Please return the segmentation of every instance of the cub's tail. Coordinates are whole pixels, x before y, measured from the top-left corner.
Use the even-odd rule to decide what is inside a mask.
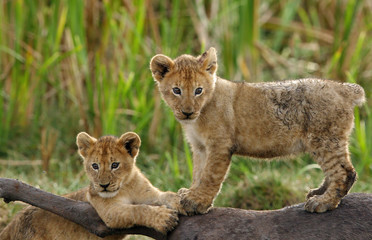
[[[352,83],[342,83],[343,88],[342,86],[340,93],[341,95],[354,104],[354,106],[361,106],[366,101],[365,96],[365,92],[364,90],[360,85]]]

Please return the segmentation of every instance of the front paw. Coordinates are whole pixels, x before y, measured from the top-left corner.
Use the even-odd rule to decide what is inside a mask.
[[[182,196],[190,191],[189,189],[185,188],[180,188],[177,193],[178,195],[182,197]]]
[[[167,203],[168,207],[177,211],[178,211],[178,213],[183,215],[187,215],[187,214],[183,207],[181,203],[181,197],[179,195],[175,194],[171,196]]]
[[[208,212],[212,205],[213,198],[211,199],[207,197],[204,196],[206,195],[197,191],[193,191],[185,188],[181,188],[178,192],[178,193],[181,198],[181,203],[183,207],[183,208],[187,213],[187,215],[191,216],[197,214],[204,214]]]
[[[338,207],[339,201],[332,199],[329,196],[328,198],[324,195],[314,195],[308,199],[305,205],[305,210],[309,212],[323,213],[329,210],[332,210]]]
[[[178,213],[176,210],[167,208],[166,206],[159,206],[156,212],[156,216],[155,221],[150,226],[159,232],[165,234],[169,231],[173,230],[178,223]]]
[[[161,205],[165,205],[169,208],[176,210],[179,213],[183,215],[187,215],[183,208],[181,204],[181,198],[177,193],[171,192],[165,192],[161,195],[160,200],[161,198],[160,203]]]

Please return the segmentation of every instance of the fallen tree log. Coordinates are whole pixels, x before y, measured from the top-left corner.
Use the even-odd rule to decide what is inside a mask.
[[[13,179],[0,178],[0,198],[4,198],[5,202],[16,201],[22,201],[37,207],[47,210],[76,223],[81,225],[89,231],[101,237],[120,233],[145,235],[157,239],[258,239],[372,239],[372,194],[360,193],[352,193],[345,197],[338,208],[332,211],[320,214],[306,212],[303,207],[304,203],[277,210],[267,211],[258,211],[227,208],[214,208],[208,214],[189,217],[180,216],[180,222],[176,229],[164,236],[152,229],[144,227],[138,227],[127,229],[108,229],[89,203],[76,201],[51,194]]]
[[[332,211],[321,213],[309,213],[304,210],[304,203],[277,210],[263,211],[244,210],[229,208],[214,208],[208,214],[189,217],[181,217],[178,227],[174,231],[169,234],[169,239],[276,239],[296,240],[301,239],[354,239],[372,239],[372,194],[356,193],[351,193],[344,198],[338,208]]]

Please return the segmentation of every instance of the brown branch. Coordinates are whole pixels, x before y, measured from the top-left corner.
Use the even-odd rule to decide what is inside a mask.
[[[214,208],[207,214],[190,217],[180,216],[180,223],[174,231],[168,234],[168,239],[269,239],[372,239],[372,194],[358,193],[352,193],[345,197],[338,208],[332,211],[320,214],[306,212],[303,207],[303,203],[278,210],[268,211],[259,211],[225,208]],[[52,212],[78,224],[95,234],[102,237],[114,234],[141,234],[157,239],[165,239],[166,237],[152,229],[144,227],[137,227],[129,229],[108,229],[89,203],[76,201],[57,196],[12,179],[0,178],[0,198],[4,198],[6,202],[19,200]]]

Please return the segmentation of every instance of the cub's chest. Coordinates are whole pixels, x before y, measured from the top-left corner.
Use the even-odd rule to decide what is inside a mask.
[[[185,124],[183,126],[186,138],[191,145],[204,148],[206,146],[206,142],[207,138],[204,133],[202,129],[196,124]]]
[[[125,194],[121,194],[111,199],[112,203],[119,204],[132,204],[134,203],[133,198],[132,198],[129,196]]]

